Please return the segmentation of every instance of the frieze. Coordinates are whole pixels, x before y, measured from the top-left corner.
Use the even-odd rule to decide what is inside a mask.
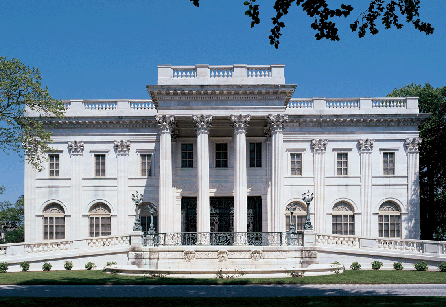
[[[394,115],[390,116],[382,115],[369,116],[355,115],[346,115],[342,117],[336,116],[328,116],[330,115],[323,116],[319,115],[315,116],[289,115],[289,120],[286,126],[295,127],[316,127],[339,126],[418,126],[425,117],[418,115],[417,117],[413,116],[402,116]]]
[[[192,250],[193,251],[184,251],[183,254],[183,258],[186,262],[190,262],[196,258],[196,252]]]
[[[249,125],[250,117],[250,115],[245,115],[239,114],[241,115],[230,115],[230,121],[231,125],[234,129],[235,132],[240,133],[246,133],[247,129]]]
[[[412,153],[418,153],[419,151],[419,147],[422,141],[422,139],[420,138],[409,138],[405,140],[405,145],[407,152]]]
[[[217,252],[217,256],[218,262],[222,262],[227,261],[228,257],[228,251],[224,250],[221,250]]]
[[[119,141],[115,140],[114,143],[114,147],[118,155],[128,155],[130,150],[130,141],[122,140]]]
[[[314,152],[324,152],[326,151],[326,147],[328,143],[328,140],[326,139],[317,139],[319,140],[313,139],[311,142],[311,146]]]
[[[141,118],[135,119],[130,119],[132,118],[124,119],[75,119],[67,118],[59,120],[57,119],[50,119],[42,121],[45,126],[57,127],[66,128],[74,128],[79,129],[80,127],[91,128],[156,128],[157,124],[154,119],[154,117],[147,119],[148,118],[142,119]]]
[[[363,153],[371,153],[373,149],[374,141],[375,140],[365,139],[362,139],[358,140],[358,147],[360,152]]]
[[[250,259],[254,261],[259,261],[262,257],[262,251],[258,250],[252,250],[250,254]]]
[[[72,142],[68,142],[68,147],[71,155],[82,155],[84,150],[84,142],[82,141],[76,141],[76,140]]]
[[[210,129],[212,125],[212,115],[194,115],[193,118],[195,128],[197,132],[197,134],[205,133],[209,133]]]

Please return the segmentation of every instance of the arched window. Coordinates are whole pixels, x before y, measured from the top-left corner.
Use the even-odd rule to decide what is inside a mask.
[[[44,240],[65,239],[65,214],[64,210],[62,206],[56,203],[51,203],[46,206],[43,211],[43,236]]]
[[[158,232],[158,213],[155,206],[151,203],[143,203],[139,205],[139,210],[138,214],[140,218],[142,230],[144,232],[148,232],[150,227],[151,221],[151,216],[150,209],[153,208],[153,221],[155,232]]]
[[[304,228],[306,221],[306,205],[300,202],[295,201],[287,205],[286,210],[286,229],[287,233],[290,229],[291,221],[291,213],[290,209],[294,207],[293,216],[293,221],[295,226],[295,230],[304,230]]]
[[[379,208],[378,222],[379,226],[379,237],[400,238],[401,236],[401,211],[399,207],[394,203],[390,201],[385,201]]]
[[[355,221],[352,206],[346,202],[342,201],[337,203],[333,206],[332,213],[332,233],[342,235],[355,235]]]
[[[90,237],[108,236],[111,235],[111,211],[108,205],[101,203],[95,203],[91,208],[89,212],[89,229]]]

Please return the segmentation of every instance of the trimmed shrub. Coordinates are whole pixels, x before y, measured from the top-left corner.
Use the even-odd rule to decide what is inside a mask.
[[[372,269],[375,270],[379,270],[383,265],[383,263],[379,261],[374,261],[370,264],[372,264]]]
[[[52,267],[53,266],[49,263],[45,262],[42,267],[42,270],[45,271],[50,271]]]
[[[85,267],[87,270],[91,270],[97,266],[93,263],[92,262],[88,262],[85,266]]]
[[[71,270],[73,268],[73,264],[72,261],[65,261],[65,262],[64,266],[65,270]]]
[[[24,261],[22,262],[19,263],[19,264],[22,269],[23,272],[27,272],[29,270],[30,264],[28,262]]]
[[[414,266],[417,271],[426,271],[428,268],[428,264],[424,261],[423,261],[419,263],[415,263]]]
[[[350,267],[352,270],[360,270],[361,266],[358,262],[353,262]]]
[[[442,262],[438,267],[438,269],[442,272],[446,272],[446,262]]]
[[[107,262],[106,266],[118,265],[117,264],[116,262]]]
[[[393,268],[396,270],[403,270],[403,267],[402,262],[396,262],[393,264]]]
[[[8,263],[4,262],[0,262],[0,273],[6,273],[8,269]]]

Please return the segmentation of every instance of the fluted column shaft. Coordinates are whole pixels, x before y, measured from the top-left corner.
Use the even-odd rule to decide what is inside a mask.
[[[408,223],[408,228],[405,237],[408,237],[416,239],[420,239],[420,204],[419,171],[419,146],[422,140],[419,138],[411,138],[405,140],[405,143],[407,155],[407,167],[408,189],[407,193]]]
[[[88,236],[87,229],[83,229],[82,224],[82,163],[83,159],[84,143],[81,141],[75,141],[73,142],[68,142],[68,146],[70,154],[71,162],[71,192],[70,207],[72,208],[71,217],[71,221],[72,221],[70,229],[66,225],[66,232],[65,239],[75,239],[82,238]],[[71,234],[67,232],[71,232]]]
[[[324,213],[325,195],[325,157],[326,147],[328,143],[328,140],[319,139],[317,140],[312,140],[311,146],[313,150],[314,172],[314,212],[315,216],[314,221],[314,228],[315,232],[325,233]]]
[[[193,118],[197,133],[197,187],[198,191],[197,200],[197,232],[210,232],[210,211],[209,188],[209,133],[213,116],[199,115],[201,116],[193,116]]]
[[[117,226],[117,234],[120,235],[128,233],[132,229],[128,221],[128,214],[133,211],[127,211],[127,203],[130,203],[127,197],[129,196],[128,191],[128,159],[130,147],[130,142],[122,140],[120,141],[114,141],[114,147],[116,152],[117,158]]]
[[[371,155],[373,148],[374,140],[364,139],[366,140],[358,140],[358,147],[360,155],[360,161],[361,165],[360,172],[361,180],[360,195],[361,207],[363,212],[362,217],[362,229],[361,234],[364,236],[372,237],[372,170]]]

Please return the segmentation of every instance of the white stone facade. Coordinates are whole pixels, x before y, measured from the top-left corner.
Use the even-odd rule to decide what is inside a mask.
[[[135,218],[135,210],[131,195],[137,191],[144,195],[143,202],[154,204],[158,210],[158,233],[189,231],[282,232],[287,230],[287,205],[293,202],[302,202],[302,194],[309,190],[315,196],[310,208],[312,222],[317,233],[333,233],[335,225],[348,228],[347,234],[370,237],[385,236],[386,227],[397,238],[419,239],[418,147],[420,142],[417,128],[422,116],[418,113],[418,98],[388,98],[292,99],[296,85],[285,84],[284,65],[179,66],[159,65],[158,84],[146,86],[152,100],[65,100],[66,112],[64,120],[44,119],[48,123],[58,122],[51,127],[54,152],[41,173],[34,171],[30,165],[25,165],[25,238],[28,243],[56,239],[56,225],[61,239],[75,239],[107,235],[124,235],[131,232]],[[223,228],[223,207],[215,207],[215,201],[229,201],[233,206]],[[196,204],[191,215],[184,203],[186,198]],[[398,217],[398,222],[380,222],[380,216]],[[342,215],[337,225],[333,216]],[[39,116],[29,110],[27,116]],[[50,211],[51,205],[59,209]]]

